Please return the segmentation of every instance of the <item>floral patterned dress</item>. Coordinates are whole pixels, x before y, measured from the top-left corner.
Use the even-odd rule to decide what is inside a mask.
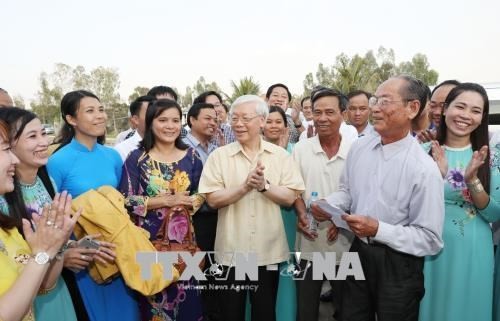
[[[474,153],[470,145],[464,148],[455,148],[445,147],[445,152],[448,162],[448,173],[444,180],[445,212],[445,218],[443,232],[444,247],[441,252],[434,256],[426,257],[424,268],[425,295],[421,303],[419,321],[450,320],[473,321],[480,320],[485,321],[492,320],[493,282],[493,267],[494,263],[492,233],[489,223],[500,219],[500,207],[497,201],[499,185],[498,174],[499,152],[497,148],[491,150],[491,165],[490,201],[486,208],[478,210],[474,205],[464,179],[465,170]]]
[[[194,211],[202,204],[203,198],[197,194],[198,185],[203,165],[198,155],[193,149],[189,148],[185,156],[178,161],[170,163],[161,162],[154,159],[140,149],[133,151],[128,157],[124,164],[122,178],[119,188],[126,198],[126,206],[136,224],[149,232],[151,240],[155,239],[167,212],[168,208],[162,208],[146,211],[148,199],[166,192],[183,192],[188,191],[193,198],[194,204]],[[140,299],[141,320],[155,321],[178,320],[194,321],[203,319],[201,302],[199,290],[197,290],[194,281],[178,281],[168,287],[158,294]],[[193,224],[182,220],[171,220],[168,229],[168,239],[175,242],[183,239],[188,230],[187,224]]]

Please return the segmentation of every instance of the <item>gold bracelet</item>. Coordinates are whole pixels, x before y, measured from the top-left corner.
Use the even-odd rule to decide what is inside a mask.
[[[466,184],[469,190],[475,193],[480,193],[484,191],[484,188],[479,178],[476,178],[475,180],[470,183],[468,183]]]
[[[56,288],[57,284],[57,279],[56,281],[52,287],[50,288],[40,288],[38,291],[37,295],[45,295],[51,292]]]

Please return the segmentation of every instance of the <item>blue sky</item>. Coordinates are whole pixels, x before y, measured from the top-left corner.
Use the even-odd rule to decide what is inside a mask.
[[[216,81],[225,91],[230,89],[230,80],[237,80],[245,76],[251,76],[258,81],[263,89],[275,82],[287,83],[293,92],[302,93],[302,81],[307,73],[316,71],[318,63],[332,65],[337,55],[344,52],[350,55],[376,49],[381,45],[395,50],[397,62],[410,59],[417,51],[426,54],[432,67],[438,71],[440,80],[454,78],[464,81],[487,82],[500,81],[500,24],[497,16],[500,11],[500,2],[492,0],[395,1],[389,0],[365,1],[333,1],[319,0],[297,1],[247,1],[211,0],[159,1],[155,0],[133,1],[67,1],[56,0],[34,1],[5,1],[1,5],[2,27],[0,31],[2,42],[0,57],[0,86],[15,95],[20,94],[28,101],[36,95],[40,71],[51,72],[55,63],[62,62],[73,66],[82,65],[88,70],[100,66],[118,68],[121,80],[120,93],[125,100],[135,86],[171,85],[183,92],[186,86],[192,86],[201,75],[208,81]]]

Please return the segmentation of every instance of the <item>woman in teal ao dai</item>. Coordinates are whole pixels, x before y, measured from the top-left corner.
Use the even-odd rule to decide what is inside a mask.
[[[419,320],[423,321],[448,320],[473,321],[480,320],[485,321],[492,320],[494,260],[492,234],[490,223],[500,219],[499,191],[500,185],[500,151],[497,146],[488,147],[488,120],[489,104],[485,89],[476,84],[464,83],[454,88],[446,98],[445,107],[437,140],[431,143],[432,148],[431,153],[444,176],[445,218],[443,233],[444,248],[439,254],[425,259],[424,273],[425,295],[421,303]]]
[[[15,187],[13,191],[0,196],[0,211],[10,215],[22,225],[21,220],[23,218],[30,220],[35,216],[41,215],[44,206],[51,204],[56,191],[53,181],[49,177],[45,166],[48,160],[48,152],[49,140],[41,123],[35,114],[29,111],[14,107],[5,107],[0,109],[0,119],[11,125],[10,136],[13,152],[19,160],[19,164],[16,166]],[[35,317],[37,321],[50,321],[54,320],[77,321],[77,316],[66,283],[62,276],[59,276],[54,289],[42,294],[37,295],[34,302]],[[55,259],[52,263],[50,270],[55,271],[62,268],[62,262]],[[82,315],[80,320],[85,320]]]

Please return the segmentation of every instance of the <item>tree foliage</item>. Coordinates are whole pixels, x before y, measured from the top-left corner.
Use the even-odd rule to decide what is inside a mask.
[[[437,71],[430,69],[430,65],[425,54],[418,53],[413,57],[411,61],[402,62],[397,66],[395,62],[395,55],[393,50],[379,47],[376,57],[371,49],[363,56],[356,54],[351,57],[344,53],[342,53],[336,57],[334,66],[326,66],[320,63],[314,77],[312,73],[308,73],[303,81],[304,89],[303,95],[309,95],[311,91],[314,87],[319,85],[337,89],[345,93],[358,89],[362,89],[370,92],[374,92],[379,84],[391,77],[397,74],[408,74],[422,80],[428,85],[432,85],[436,84],[438,77]]]
[[[233,93],[232,94],[230,98],[231,103],[232,102],[237,98],[240,96],[249,94],[258,95],[260,94],[260,86],[258,82],[254,81],[254,80],[251,76],[249,77],[245,77],[241,79],[240,79],[238,83],[231,81],[231,85]]]
[[[15,95],[11,98],[13,99],[14,106],[22,108],[25,108],[25,103],[24,98],[20,95]]]
[[[83,66],[72,67],[62,63],[56,63],[53,73],[42,72],[39,77],[40,87],[35,100],[31,102],[31,107],[36,114],[40,117],[43,123],[48,123],[57,124],[61,122],[60,107],[60,102],[64,94],[70,91],[82,89],[90,91],[100,98],[100,100],[106,108],[108,112],[108,117],[111,121],[111,129],[116,132],[127,127],[127,115],[128,109],[126,104],[122,103],[118,92],[120,84],[120,78],[117,70],[113,68],[102,67],[98,67],[87,72]]]
[[[200,77],[195,84],[192,89],[193,92],[195,96],[197,96],[204,92],[209,91],[215,91],[219,93],[221,92],[221,90],[219,86],[218,86],[216,82],[207,83],[204,77],[200,75]]]
[[[129,95],[128,100],[129,104],[131,103],[139,97],[142,96],[146,95],[150,89],[151,88],[146,87],[139,86],[135,87],[132,93],[132,94]]]

